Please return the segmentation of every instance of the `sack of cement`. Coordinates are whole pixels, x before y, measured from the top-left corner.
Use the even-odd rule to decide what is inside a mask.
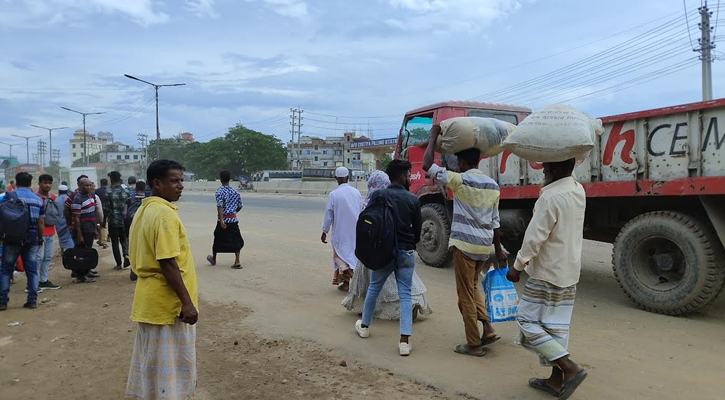
[[[505,140],[503,144],[503,148],[528,161],[541,162],[559,162],[574,158],[580,160],[587,157],[595,145],[595,137],[602,134],[604,130],[601,120],[591,118],[586,114],[566,105],[551,105],[535,111],[523,120]]]
[[[471,148],[478,148],[481,152],[482,156],[491,157],[496,155],[503,151],[502,144],[504,140],[514,129],[516,126],[510,123],[492,118],[470,117],[457,117],[445,120],[440,123],[441,133],[436,144],[436,151],[442,154],[453,154]]]

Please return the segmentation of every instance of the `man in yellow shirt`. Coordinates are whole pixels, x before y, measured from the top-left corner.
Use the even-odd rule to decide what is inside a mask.
[[[134,298],[131,319],[138,324],[137,332],[126,391],[127,396],[146,400],[157,399],[187,399],[195,392],[197,378],[195,341],[196,335],[195,324],[198,318],[197,280],[193,259],[184,227],[178,215],[176,206],[171,203],[180,199],[183,189],[183,168],[177,161],[159,160],[152,163],[147,169],[147,181],[152,189],[152,196],[144,199],[134,217],[129,236],[129,254],[134,274],[138,276]]]

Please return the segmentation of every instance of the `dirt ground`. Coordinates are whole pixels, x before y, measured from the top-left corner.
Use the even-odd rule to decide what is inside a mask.
[[[291,398],[314,399],[549,399],[526,386],[527,378],[547,374],[532,354],[511,344],[516,330],[514,322],[494,325],[503,339],[492,347],[484,359],[455,355],[451,349],[465,339],[457,307],[452,271],[416,264],[416,270],[428,289],[427,296],[435,314],[413,324],[413,354],[405,359],[397,355],[397,322],[375,321],[369,340],[356,337],[352,326],[358,317],[340,306],[343,295],[331,285],[331,249],[318,241],[325,198],[246,194],[241,226],[245,241],[241,271],[229,269],[233,257],[221,255],[218,267],[210,267],[203,261],[211,245],[215,210],[211,194],[185,193],[178,207],[190,239],[198,273],[201,302],[198,330],[199,385],[194,399],[268,399]],[[621,292],[611,273],[611,245],[586,241],[572,325],[570,351],[591,373],[573,399],[722,399],[725,392],[725,295],[709,306],[687,317],[668,317],[637,310]],[[22,309],[24,277],[11,287],[10,309],[0,314],[0,399],[122,399],[136,327],[129,319],[133,286],[125,272],[112,271],[111,250],[102,250],[99,272],[103,275],[96,284],[70,284],[69,274],[56,265],[50,278],[64,288],[40,294],[39,299],[51,300],[33,311]],[[24,322],[19,326],[7,326],[11,322]]]

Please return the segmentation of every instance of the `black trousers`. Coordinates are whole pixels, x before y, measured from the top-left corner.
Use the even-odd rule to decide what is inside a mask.
[[[125,227],[117,227],[108,225],[109,234],[111,241],[111,245],[116,265],[122,265],[123,257],[128,256],[128,239]]]

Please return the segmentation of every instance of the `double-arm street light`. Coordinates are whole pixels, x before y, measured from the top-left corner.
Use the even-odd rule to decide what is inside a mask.
[[[62,127],[48,128],[32,124],[29,124],[33,127],[35,127],[41,129],[47,130],[49,135],[49,152],[50,158],[49,156],[50,161],[49,165],[52,164],[52,155],[53,151],[52,144],[52,130],[68,129],[68,127]]]
[[[14,144],[5,142],[0,142],[0,144],[3,144],[9,146],[9,158],[12,158],[12,150],[13,146],[15,146],[18,144]]]
[[[104,112],[85,113],[70,109],[66,107],[61,107],[62,109],[82,115],[83,119],[83,154],[84,166],[88,165],[87,149],[86,136],[86,115],[98,115],[106,113]]]
[[[159,116],[159,112],[158,91],[160,87],[184,86],[186,83],[172,84],[164,84],[158,85],[135,77],[128,74],[124,74],[125,77],[138,81],[145,83],[154,87],[155,91],[156,111],[156,133],[157,145],[156,147],[157,151],[156,158],[159,158],[160,143]]]
[[[35,138],[42,136],[43,135],[28,136],[24,136],[12,134],[12,136],[24,139],[26,140],[26,151],[27,163],[30,164],[29,149],[29,140]]]

